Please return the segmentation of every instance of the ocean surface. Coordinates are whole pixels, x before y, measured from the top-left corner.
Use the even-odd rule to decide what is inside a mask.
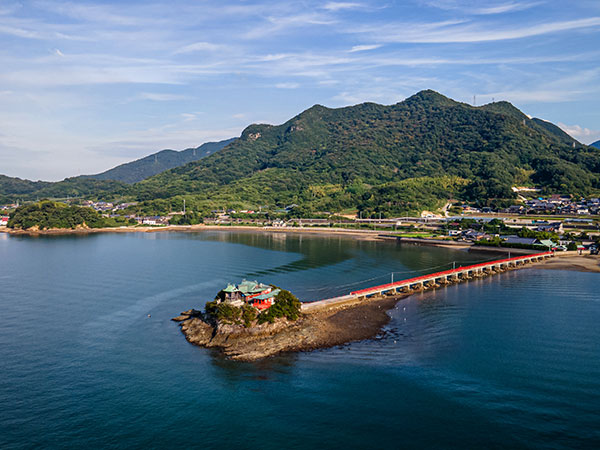
[[[553,270],[525,269],[408,297],[389,312],[393,319],[377,339],[314,352],[282,355],[255,363],[225,361],[218,352],[189,345],[170,318],[191,307],[199,308],[227,283],[246,278],[284,286],[304,300],[314,300],[389,281],[393,271],[395,280],[494,258],[498,255],[332,237],[280,234],[207,232],[199,233],[106,234],[85,236],[16,237],[0,234],[0,449],[43,448],[203,448],[233,449],[458,448],[600,448],[600,274]]]

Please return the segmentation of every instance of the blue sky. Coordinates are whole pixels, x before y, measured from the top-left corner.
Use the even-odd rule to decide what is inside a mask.
[[[314,104],[336,107],[370,101],[386,104],[396,103],[422,89],[433,89],[460,101],[479,104],[508,99],[527,114],[552,121],[586,144],[600,138],[600,1],[497,0],[313,1],[107,1],[98,2],[24,1],[0,1],[0,173],[24,178],[53,180],[84,173],[95,173],[164,148],[180,149],[238,135],[249,123],[281,123]]]

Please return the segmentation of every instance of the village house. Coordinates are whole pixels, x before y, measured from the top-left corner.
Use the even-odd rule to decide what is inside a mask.
[[[545,222],[544,223],[538,222],[537,231],[555,233],[562,234],[564,230],[563,231],[563,226],[562,222],[555,222],[551,223]]]
[[[508,244],[531,245],[540,245],[541,241],[536,238],[525,238],[517,236],[514,236],[510,235],[512,236],[507,236],[503,237],[504,242]]]
[[[9,216],[1,216],[0,219],[0,227],[4,227],[7,226],[9,220]]]
[[[275,227],[285,227],[287,226],[286,222],[280,219],[279,219],[272,221],[272,226]]]
[[[264,310],[270,308],[275,303],[275,299],[280,290],[256,281],[251,281],[243,280],[239,285],[229,284],[221,291],[222,297],[220,296],[222,301],[238,307],[247,304],[260,310]]]
[[[159,225],[167,225],[169,220],[165,217],[159,216],[148,216],[150,217],[145,217],[141,218],[141,224],[146,225],[154,226]]]
[[[490,235],[486,233],[471,229],[470,229],[463,231],[461,234],[462,239],[474,242],[487,239],[491,239]]]

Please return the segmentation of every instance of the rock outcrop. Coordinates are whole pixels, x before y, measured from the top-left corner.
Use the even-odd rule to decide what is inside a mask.
[[[341,345],[349,342],[373,338],[390,319],[387,313],[398,301],[398,297],[377,299],[364,302],[354,300],[344,304],[320,308],[305,314],[295,321],[280,319],[273,323],[267,323],[246,328],[242,325],[216,323],[198,310],[189,310],[172,319],[180,323],[181,330],[190,343],[207,348],[218,348],[230,359],[252,361],[284,352],[307,351]]]

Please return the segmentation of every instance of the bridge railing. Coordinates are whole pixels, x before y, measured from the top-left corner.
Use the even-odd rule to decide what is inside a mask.
[[[467,271],[486,267],[504,263],[515,262],[548,255],[553,255],[553,252],[542,252],[544,253],[539,253],[503,259],[461,267],[440,272],[433,273],[399,281],[367,288],[351,292],[350,295],[359,295],[373,293],[391,289],[403,286],[407,284],[411,284],[426,281],[435,278],[461,273]]]

